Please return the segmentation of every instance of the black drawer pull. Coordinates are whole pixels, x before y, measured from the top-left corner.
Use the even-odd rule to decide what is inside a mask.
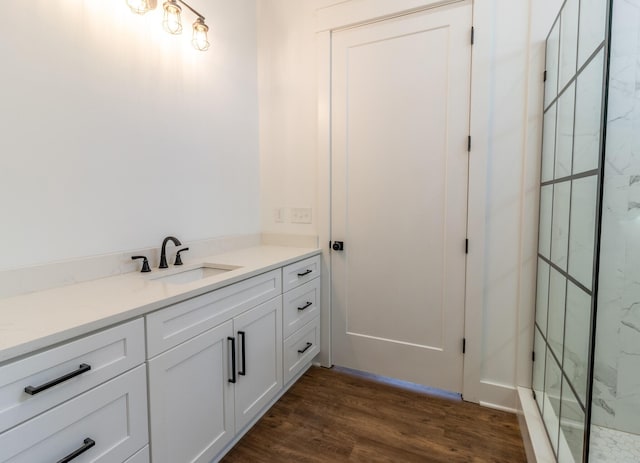
[[[232,377],[228,379],[228,382],[232,383],[236,383],[236,357],[235,342],[235,338],[233,337],[227,337],[228,341],[231,341],[231,357],[232,373]]]
[[[307,342],[306,345],[306,347],[300,350],[298,350],[298,353],[301,354],[305,353],[307,350],[313,346],[313,344],[309,342]]]
[[[88,450],[96,445],[95,441],[90,438],[86,438],[83,442],[83,446],[68,455],[57,462],[58,463],[68,463]]]
[[[311,302],[307,302],[303,307],[299,307],[297,308],[299,311],[303,311],[310,307],[313,303]]]
[[[298,277],[302,277],[307,275],[313,272],[311,271],[313,270],[307,269],[306,271],[302,273],[298,273],[297,275]]]
[[[242,337],[241,344],[241,359],[242,369],[238,368],[238,375],[245,376],[246,374],[246,367],[245,346],[245,332],[243,331],[238,331],[238,337]]]
[[[35,395],[43,391],[75,377],[90,370],[92,366],[82,363],[76,371],[72,372],[39,386],[28,386],[24,388],[25,393],[31,395]]]

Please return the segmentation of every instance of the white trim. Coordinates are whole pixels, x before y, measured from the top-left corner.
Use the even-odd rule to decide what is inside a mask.
[[[472,140],[472,148],[469,161],[469,186],[467,235],[469,239],[469,251],[467,257],[466,288],[465,293],[465,326],[466,352],[464,362],[463,396],[466,401],[479,402],[481,398],[481,377],[483,346],[483,320],[485,256],[486,202],[487,167],[487,155],[489,148],[489,131],[485,128],[488,109],[490,105],[488,90],[491,72],[491,64],[490,60],[491,48],[490,40],[476,40],[472,50],[470,129]],[[478,31],[482,32],[482,25],[491,24],[491,14],[489,6],[483,8],[482,1],[473,0],[473,24]]]
[[[387,17],[410,13],[422,9],[439,7],[445,5],[465,0],[351,0],[316,10],[316,31],[330,31],[356,25],[360,25]]]
[[[330,122],[331,112],[331,33],[327,31],[316,34],[318,86],[318,96],[317,107],[318,115],[317,124],[318,200],[318,236],[320,247],[322,251],[322,266],[321,277],[322,281],[321,302],[321,351],[317,359],[324,367],[332,367],[331,339],[331,256],[328,244],[331,239],[331,144]]]

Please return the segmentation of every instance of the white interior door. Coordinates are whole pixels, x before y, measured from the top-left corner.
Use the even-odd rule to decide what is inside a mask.
[[[465,248],[467,209],[468,157],[472,2],[464,2],[333,33],[332,44],[332,240],[344,241],[344,252],[332,251],[332,351],[335,364],[457,392],[462,391],[465,272]]]

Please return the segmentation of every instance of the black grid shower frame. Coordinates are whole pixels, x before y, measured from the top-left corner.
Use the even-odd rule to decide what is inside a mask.
[[[563,333],[563,341],[566,335],[566,316],[567,282],[571,282],[591,297],[589,344],[587,370],[587,379],[586,404],[583,404],[572,383],[567,376],[562,366],[546,337],[536,322],[534,326],[544,342],[546,353],[548,349],[561,372],[560,405],[559,421],[562,414],[562,401],[563,385],[567,383],[585,415],[585,428],[583,438],[583,462],[588,461],[593,383],[593,371],[595,340],[600,241],[602,222],[603,167],[606,141],[607,87],[608,83],[612,0],[607,1],[605,39],[561,89],[557,89],[557,94],[543,110],[545,114],[573,84],[577,84],[577,78],[604,48],[604,60],[601,99],[601,118],[600,125],[601,131],[598,168],[596,169],[540,183],[540,188],[570,181],[569,206],[569,235],[571,224],[572,190],[573,180],[593,176],[597,177],[597,190],[596,201],[592,282],[592,290],[590,290],[550,260],[551,255],[547,258],[538,252],[538,257],[559,273],[565,278],[565,301]],[[559,47],[561,43],[560,17],[566,4],[565,0],[547,36],[546,41],[557,24],[559,30]],[[546,354],[545,363],[542,373],[542,391],[546,389]],[[554,125],[554,171],[557,134],[557,116]],[[576,47],[579,48],[580,20],[578,26]],[[575,107],[578,99],[574,97],[574,117],[573,124],[575,137]],[[547,317],[550,290],[547,290]],[[551,216],[553,221],[553,195],[551,205]],[[582,5],[582,0],[579,2],[578,19]],[[575,142],[572,147],[572,163],[575,147]],[[551,436],[545,425],[545,430],[550,440]],[[560,61],[560,47],[557,60]],[[564,358],[564,346],[562,355]]]

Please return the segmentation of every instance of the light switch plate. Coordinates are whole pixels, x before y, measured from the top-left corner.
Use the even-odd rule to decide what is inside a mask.
[[[291,208],[291,223],[306,224],[312,224],[312,208]]]
[[[274,221],[277,223],[283,223],[285,220],[285,212],[284,208],[278,208],[274,209]]]

